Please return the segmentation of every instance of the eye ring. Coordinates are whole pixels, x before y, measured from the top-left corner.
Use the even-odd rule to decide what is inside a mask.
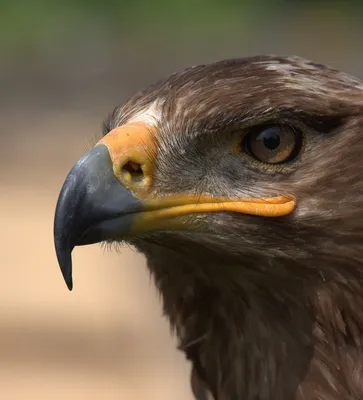
[[[259,162],[270,165],[278,165],[287,163],[292,161],[297,157],[301,150],[303,145],[303,135],[301,131],[287,124],[265,124],[252,127],[246,135],[245,135],[241,144],[241,150]]]

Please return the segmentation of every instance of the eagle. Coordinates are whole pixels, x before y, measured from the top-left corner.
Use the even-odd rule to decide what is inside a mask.
[[[192,364],[191,385],[196,400],[355,400],[363,397],[363,82],[345,73],[297,56],[260,55],[238,59],[231,59],[186,68],[141,90],[111,112],[104,123],[99,142],[75,164],[65,179],[55,210],[54,237],[57,258],[68,288],[72,289],[72,251],[77,246],[102,243],[131,245],[146,257],[148,268],[161,295],[163,310],[178,339],[178,347]]]

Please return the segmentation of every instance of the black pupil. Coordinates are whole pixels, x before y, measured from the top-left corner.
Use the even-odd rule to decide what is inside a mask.
[[[256,139],[260,141],[263,141],[265,147],[270,150],[274,150],[278,148],[280,144],[280,132],[279,128],[275,127],[271,127],[266,129],[259,134]]]

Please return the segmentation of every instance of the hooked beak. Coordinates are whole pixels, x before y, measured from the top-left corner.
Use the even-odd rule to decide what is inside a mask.
[[[61,190],[56,208],[54,224],[54,238],[57,257],[64,278],[69,290],[73,290],[71,254],[75,246],[91,244],[132,235],[142,232],[178,228],[175,218],[189,214],[227,211],[269,217],[283,216],[292,212],[297,204],[294,196],[281,196],[272,198],[246,199],[219,198],[184,193],[162,197],[154,197],[152,191],[153,172],[157,154],[156,147],[155,133],[150,127],[140,123],[125,125],[115,129],[108,134],[88,153],[79,160],[69,173]]]
[[[141,210],[141,202],[119,183],[113,172],[113,166],[106,146],[101,145],[96,147],[77,162],[68,175],[62,189],[57,203],[54,224],[54,232],[55,246],[59,264],[68,287],[72,290],[72,267],[71,252],[75,246],[96,243],[107,239],[115,235],[121,235],[130,229],[133,213]]]

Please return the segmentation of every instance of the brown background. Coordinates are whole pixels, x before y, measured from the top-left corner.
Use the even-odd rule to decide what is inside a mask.
[[[160,300],[145,267],[143,257],[126,248],[119,254],[107,251],[96,245],[76,249],[74,253],[74,290],[69,294],[63,281],[56,261],[52,235],[54,208],[60,188],[68,171],[75,162],[100,136],[101,121],[113,107],[144,85],[185,66],[230,57],[239,57],[261,53],[296,54],[329,64],[363,77],[362,15],[347,2],[338,3],[326,2],[319,6],[284,6],[273,12],[261,9],[258,13],[235,11],[232,2],[228,11],[209,13],[207,8],[199,14],[204,17],[188,31],[188,11],[180,21],[177,13],[171,13],[173,20],[165,26],[154,19],[146,25],[139,21],[137,12],[129,16],[128,29],[121,32],[110,29],[108,24],[88,23],[74,30],[72,38],[61,34],[67,31],[67,22],[61,13],[62,30],[52,37],[45,29],[36,40],[30,42],[3,40],[0,69],[0,184],[0,269],[0,398],[13,400],[30,399],[130,399],[191,400],[189,385],[189,366],[184,360],[184,356],[175,350],[176,342],[162,316]],[[67,17],[72,20],[72,6]]]

